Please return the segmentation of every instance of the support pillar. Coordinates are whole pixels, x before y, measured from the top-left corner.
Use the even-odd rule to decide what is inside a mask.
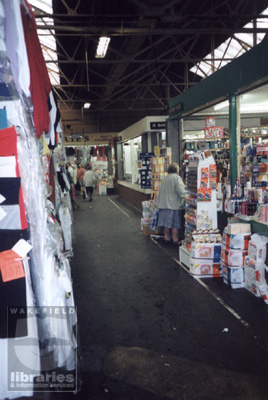
[[[230,141],[229,145],[230,163],[230,180],[232,192],[236,183],[236,179],[240,176],[240,166],[239,162],[240,158],[240,126],[239,103],[239,99],[237,94],[231,94],[229,98],[229,129]]]
[[[167,121],[166,130],[166,145],[167,147],[171,147],[172,157],[172,162],[177,162],[180,166],[180,155],[179,134],[179,121],[175,119],[175,120],[168,119]]]

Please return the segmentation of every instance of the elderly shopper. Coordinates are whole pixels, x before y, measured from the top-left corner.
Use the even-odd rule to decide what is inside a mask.
[[[161,184],[158,197],[158,203],[159,215],[158,226],[164,227],[164,239],[166,243],[172,243],[176,245],[180,245],[181,243],[179,239],[179,232],[183,227],[183,217],[185,205],[185,187],[182,178],[178,175],[179,171],[178,164],[174,163],[169,166],[168,171],[168,175],[164,178]]]

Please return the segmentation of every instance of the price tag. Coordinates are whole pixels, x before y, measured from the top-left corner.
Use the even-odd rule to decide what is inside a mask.
[[[22,258],[26,256],[28,252],[32,249],[32,247],[28,242],[23,239],[21,239],[13,246],[12,250],[16,253]],[[18,256],[17,258],[19,258]]]
[[[15,280],[20,278],[25,277],[25,274],[22,262],[19,258],[17,254],[12,250],[6,250],[8,251],[1,252],[0,255],[0,268],[3,282],[5,282]]]

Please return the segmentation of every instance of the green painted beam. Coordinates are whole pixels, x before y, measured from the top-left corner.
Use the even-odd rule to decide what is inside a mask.
[[[237,111],[237,96],[235,93],[234,95],[230,95],[229,100],[229,144],[230,166],[230,180],[232,192],[233,194],[233,190],[236,183],[236,179],[238,175],[238,171],[237,144],[237,116],[238,118]]]
[[[230,63],[181,94],[170,100],[169,104],[170,114],[169,118],[180,118],[205,108],[212,104],[228,98],[231,93],[241,93],[247,89],[256,85],[268,82],[268,38],[265,38],[262,42]],[[173,108],[174,112],[170,113]]]

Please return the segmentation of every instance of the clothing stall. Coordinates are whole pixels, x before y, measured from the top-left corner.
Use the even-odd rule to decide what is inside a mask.
[[[76,358],[77,343],[76,338],[77,320],[71,280],[72,234],[72,214],[70,197],[65,167],[66,159],[63,136],[60,125],[60,115],[56,97],[51,85],[38,37],[34,14],[31,7],[27,1],[9,0],[0,0],[0,183],[0,320],[0,400],[31,396],[38,391],[60,390],[77,391]],[[61,380],[57,379],[59,369],[61,373]]]

